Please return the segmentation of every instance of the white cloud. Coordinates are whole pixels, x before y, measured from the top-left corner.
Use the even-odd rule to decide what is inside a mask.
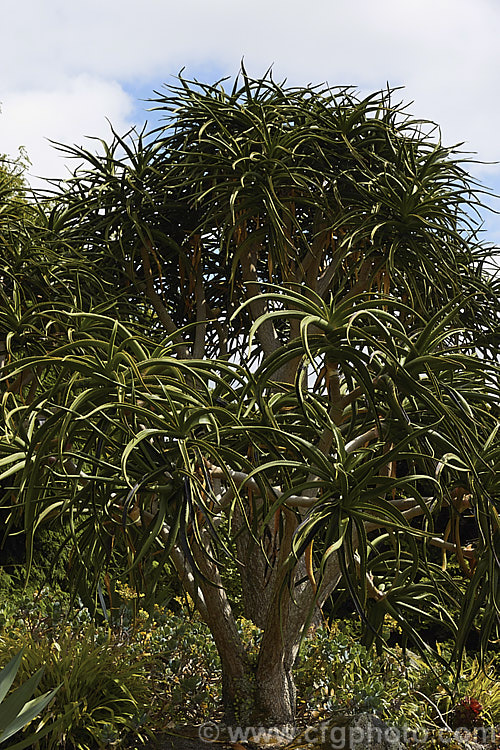
[[[187,75],[208,69],[234,75],[243,56],[250,74],[259,75],[273,62],[276,78],[286,77],[293,83],[357,84],[366,92],[389,84],[406,86],[402,98],[414,101],[413,114],[440,122],[445,143],[462,141],[483,160],[500,160],[497,124],[500,120],[500,44],[500,3],[496,0],[319,0],[253,0],[252,4],[229,0],[186,0],[182,3],[165,0],[89,0],[83,3],[54,0],[21,0],[4,13],[5,28],[0,51],[1,97],[4,113],[0,118],[0,153],[25,142],[32,155],[35,172],[53,174],[57,159],[39,146],[44,136],[70,142],[81,141],[83,134],[105,135],[104,116],[108,116],[119,130],[126,127],[132,105],[124,90],[140,91],[145,98],[185,65]],[[486,171],[487,179],[500,177],[500,169]]]
[[[15,156],[21,146],[25,148],[32,163],[31,177],[61,177],[67,173],[63,157],[48,140],[64,143],[75,143],[92,149],[91,141],[85,142],[85,136],[108,137],[109,128],[106,117],[122,132],[129,126],[133,103],[118,83],[82,74],[64,81],[60,80],[56,88],[43,88],[9,91],[2,95],[2,113],[0,117],[0,152]],[[32,185],[38,181],[31,179]]]

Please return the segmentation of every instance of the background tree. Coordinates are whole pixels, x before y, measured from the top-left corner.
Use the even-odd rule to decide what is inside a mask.
[[[154,100],[166,124],[149,134],[115,135],[100,155],[75,147],[62,147],[82,164],[27,220],[13,222],[27,271],[15,267],[8,243],[3,253],[1,330],[4,336],[2,474],[4,501],[13,519],[22,511],[29,546],[38,524],[57,515],[67,519],[91,590],[111,559],[120,538],[135,570],[154,547],[173,563],[180,582],[211,629],[221,658],[226,719],[232,722],[294,723],[295,699],[292,669],[301,639],[341,580],[364,618],[368,643],[380,634],[384,615],[389,612],[423,651],[417,618],[431,615],[455,635],[458,660],[470,629],[480,621],[483,649],[498,630],[499,521],[498,516],[498,282],[486,272],[491,252],[477,240],[479,195],[456,150],[445,148],[429,124],[411,119],[388,90],[359,101],[352,89],[292,88],[243,75],[232,90],[185,81]],[[262,629],[257,663],[250,659],[238,629],[224,577],[229,561],[239,575],[244,612]],[[471,548],[461,545],[458,522],[465,510],[475,515],[478,539]],[[439,555],[456,553],[463,576],[450,576]],[[434,530],[434,517],[445,508],[450,520],[443,534]]]

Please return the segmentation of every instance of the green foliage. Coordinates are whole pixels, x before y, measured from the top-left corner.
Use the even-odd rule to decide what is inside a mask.
[[[127,570],[126,558],[116,553],[112,559],[108,575],[103,578],[101,589],[103,599],[107,604],[106,611],[114,625],[119,621],[127,625],[130,617],[135,621],[141,610],[146,612],[153,617],[158,608],[176,610],[181,606],[177,599],[179,595],[179,587],[176,576],[162,560],[163,555],[152,555],[131,569]],[[102,602],[99,597],[98,613],[102,614]]]
[[[16,679],[22,662],[23,649],[10,659],[0,672],[0,743],[4,743],[30,723],[47,707],[59,690],[59,686],[33,699],[32,695],[37,688],[43,677],[43,667],[25,681],[20,684],[9,694],[10,689]],[[13,746],[18,750],[22,747],[28,747],[46,733],[38,730]]]
[[[30,590],[39,590],[48,583],[62,591],[69,592],[70,588],[69,580],[70,558],[68,546],[63,544],[69,531],[47,525],[39,528],[34,541],[33,558],[28,577],[26,562],[26,542],[24,534],[19,530],[18,534],[6,539],[0,551],[1,568],[5,575],[10,575],[15,588],[20,588],[26,585]],[[0,588],[3,581],[0,577]]]
[[[416,623],[425,614],[451,633],[454,661],[460,663],[471,629],[480,632],[482,655],[498,636],[500,535],[499,508],[498,278],[489,273],[491,251],[479,241],[474,213],[482,208],[481,196],[457,149],[444,147],[429,124],[411,119],[389,90],[361,99],[350,88],[292,88],[271,79],[253,80],[244,72],[232,89],[182,80],[155,101],[167,120],[156,132],[113,136],[100,155],[75,147],[61,147],[81,164],[70,179],[27,212],[18,212],[10,193],[2,198],[0,313],[1,400],[0,481],[7,531],[26,530],[28,572],[33,563],[37,529],[56,518],[69,530],[73,547],[71,577],[84,602],[93,602],[107,580],[115,565],[125,569],[135,589],[150,581],[148,611],[171,569],[209,622],[217,623],[217,649],[235,648],[225,665],[239,662],[238,674],[250,659],[238,634],[235,612],[249,611],[262,631],[258,656],[284,663],[308,625],[317,598],[324,599],[340,579],[367,623],[366,647],[382,635],[387,614],[422,652],[429,651]],[[459,518],[464,512],[474,513],[478,536],[469,550],[461,543]],[[455,553],[460,568],[443,570],[431,548],[436,545]],[[277,612],[297,626],[286,644],[278,639]],[[381,680],[366,683],[366,702],[383,703]],[[434,530],[440,512],[448,513],[448,530]],[[246,600],[232,612],[227,593]],[[292,617],[295,597],[303,620]],[[360,650],[360,670],[368,652]]]
[[[492,663],[484,665],[484,669],[481,669],[477,659],[473,659],[464,671],[460,685],[460,694],[462,698],[470,697],[477,701],[482,707],[481,714],[481,720],[487,726],[495,726],[500,724],[500,681],[498,673],[498,659],[496,665]]]
[[[205,720],[217,710],[220,700],[220,660],[208,627],[193,610],[192,601],[185,610],[186,603],[179,598],[169,602],[176,610],[155,604],[150,611],[143,609],[144,597],[126,585],[121,585],[116,590],[123,600],[119,610],[113,612],[111,625],[118,638],[127,644],[131,654],[136,654],[150,662],[149,678],[154,696],[152,712],[156,728],[161,727],[173,717],[188,720]]]
[[[69,597],[61,591],[45,587],[39,590],[28,589],[24,590],[20,581],[15,579],[9,592],[4,598],[0,606],[0,628],[7,630],[12,627],[14,622],[23,627],[30,629],[40,627],[43,622],[43,627],[50,629],[61,622],[69,611]]]
[[[30,165],[30,162],[24,149],[20,148],[18,157],[14,159],[9,158],[5,155],[0,154],[0,204],[3,210],[0,210],[0,217],[4,220],[4,211],[7,216],[6,205],[16,206],[20,212],[24,209],[27,210],[28,204],[26,197],[28,190],[25,173]]]
[[[405,725],[416,728],[428,725],[431,721],[429,706],[415,695],[414,690],[418,682],[420,665],[412,659],[406,658],[398,648],[393,654],[384,653],[379,656],[359,643],[359,633],[354,633],[351,624],[340,621],[330,628],[325,626],[316,629],[312,637],[303,642],[295,673],[301,713],[306,717],[326,716],[338,713],[374,712],[394,726]]]
[[[11,576],[7,573],[3,567],[0,567],[0,591],[4,595],[8,593],[13,583]]]
[[[41,690],[49,690],[60,682],[60,690],[39,726],[40,750],[58,747],[63,740],[67,747],[85,750],[111,742],[115,748],[128,743],[133,736],[136,743],[175,724],[196,723],[219,717],[221,708],[221,668],[219,656],[205,624],[184,609],[176,614],[158,606],[149,614],[138,605],[134,618],[131,604],[136,592],[122,588],[123,612],[112,624],[112,629],[93,626],[87,609],[75,610],[70,621],[65,616],[52,592],[46,589],[40,599],[29,606],[27,598],[21,610],[4,608],[0,647],[0,659],[5,660],[21,646],[25,649],[25,662],[17,677],[17,685],[44,663],[45,671],[39,686]],[[436,661],[428,665],[413,654],[405,654],[397,647],[393,653],[376,654],[375,649],[360,645],[360,628],[351,621],[338,621],[332,627],[322,626],[313,630],[303,642],[294,671],[298,693],[298,723],[309,724],[337,715],[366,711],[375,713],[391,725],[406,725],[413,729],[442,726],[442,716],[451,723],[455,708],[463,698],[472,697],[482,704],[481,720],[487,725],[498,723],[500,716],[500,697],[498,675],[492,663],[488,678],[478,668],[478,660],[468,660],[457,686]],[[238,626],[247,648],[250,664],[256,665],[263,632],[247,619],[240,618]]]
[[[41,749],[56,747],[63,740],[68,748],[86,749],[110,741],[119,746],[133,735],[138,743],[154,728],[158,732],[174,720],[202,720],[214,715],[220,704],[220,661],[208,629],[196,616],[192,620],[185,610],[181,616],[156,605],[151,614],[138,606],[131,606],[137,594],[127,586],[120,588],[123,598],[121,610],[113,615],[110,627],[93,625],[89,610],[83,607],[72,611],[68,618],[67,601],[61,601],[58,593],[46,587],[35,600],[29,593],[3,603],[0,615],[0,662],[21,646],[25,649],[25,662],[17,677],[17,684],[32,670],[45,665],[39,688],[50,688],[61,682],[60,692],[42,723],[45,728]]]
[[[443,716],[448,717],[452,724],[458,708],[463,700],[471,700],[476,701],[481,705],[480,718],[482,723],[486,726],[497,726],[500,722],[500,685],[498,663],[498,658],[486,664],[481,669],[480,660],[476,657],[467,657],[464,661],[463,667],[459,675],[455,678],[450,674],[440,669],[431,670],[422,666],[419,679],[418,689],[431,698]],[[449,658],[451,651],[450,646],[442,648],[443,655]],[[460,726],[467,726],[465,722]]]
[[[153,657],[153,667],[151,675],[154,685],[156,726],[160,727],[173,720],[180,723],[184,721],[201,721],[211,717],[220,709],[221,668],[219,656],[211,638],[209,628],[196,617],[186,620],[186,614],[176,615],[168,611],[158,610],[154,616],[148,620],[135,636],[142,649]]]
[[[91,625],[64,625],[62,621],[50,629],[42,620],[37,627],[27,629],[21,622],[4,629],[0,642],[0,659],[5,660],[21,646],[24,648],[25,660],[17,679],[21,682],[27,674],[43,665],[44,672],[40,679],[41,689],[51,689],[55,684],[60,686],[56,699],[42,721],[43,726],[54,719],[50,730],[41,742],[41,748],[55,748],[65,741],[66,747],[85,750],[111,742],[117,743],[131,732],[136,732],[139,740],[143,737],[141,725],[151,702],[145,663],[132,655],[126,644],[117,642],[104,632],[99,632]]]

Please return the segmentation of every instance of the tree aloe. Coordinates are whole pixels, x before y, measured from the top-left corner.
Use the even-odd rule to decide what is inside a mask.
[[[72,177],[21,221],[5,220],[0,322],[5,352],[0,468],[5,502],[13,520],[22,513],[30,547],[37,525],[57,515],[67,519],[80,557],[97,582],[122,538],[133,571],[154,548],[167,558],[213,634],[223,666],[223,695],[227,721],[294,722],[295,698],[292,669],[301,639],[341,581],[365,619],[367,642],[379,636],[385,614],[390,614],[423,651],[417,620],[423,612],[451,630],[459,659],[469,631],[480,621],[483,648],[498,632],[500,539],[498,513],[498,281],[487,272],[491,251],[478,241],[475,215],[482,203],[456,149],[445,148],[427,123],[410,119],[388,90],[360,100],[351,89],[292,88],[243,75],[230,89],[185,81],[153,100],[166,122],[153,133],[114,137],[100,155],[75,147],[61,147],[82,162]],[[250,661],[232,607],[224,572],[230,560],[240,579],[243,608],[262,631],[257,663]],[[476,516],[478,541],[468,548],[461,543],[458,520],[465,511]],[[451,576],[445,565],[446,554],[456,554],[462,574]],[[433,525],[439,511],[448,513],[449,523],[441,533]]]

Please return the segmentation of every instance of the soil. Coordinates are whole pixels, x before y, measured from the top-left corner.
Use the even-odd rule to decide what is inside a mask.
[[[241,744],[238,742],[231,742],[228,737],[224,738],[223,736],[208,741],[200,739],[200,727],[193,726],[191,727],[180,727],[164,732],[154,740],[144,745],[130,745],[128,750],[258,750],[264,746],[248,741]],[[270,750],[271,746],[268,743],[265,750]]]
[[[180,727],[164,732],[153,741],[143,744],[132,744],[128,746],[129,750],[278,750],[281,746],[282,750],[286,750],[286,742],[261,745],[253,742],[231,742],[228,737],[221,736],[205,741],[200,738],[200,727],[196,726]],[[500,750],[500,726],[496,726],[496,742],[484,744],[473,742],[469,744],[470,750]]]
[[[128,750],[235,750],[235,745],[223,739],[219,740],[213,740],[209,742],[200,739],[198,731],[198,727],[181,727],[160,733],[153,741],[144,744],[130,745]],[[245,742],[245,748],[249,745]]]
[[[235,750],[229,743],[209,743],[201,741],[198,737],[194,738],[178,733],[165,733],[158,737],[153,744],[149,744],[142,746],[138,746],[137,750],[140,750],[141,747],[145,750],[210,750],[211,746],[213,750]]]

